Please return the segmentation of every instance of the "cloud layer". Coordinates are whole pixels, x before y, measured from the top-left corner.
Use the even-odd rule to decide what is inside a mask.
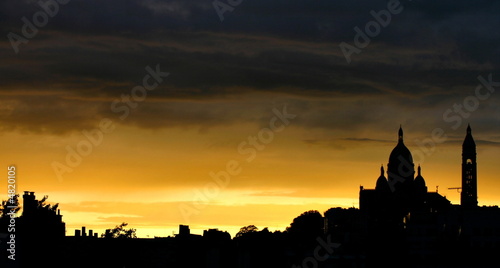
[[[65,133],[89,127],[101,118],[111,116],[110,103],[141,83],[147,65],[159,65],[171,74],[134,112],[138,114],[123,123],[146,128],[231,124],[237,121],[259,120],[263,109],[256,109],[255,113],[245,113],[253,99],[258,99],[258,106],[287,102],[303,115],[300,124],[309,128],[339,128],[365,126],[385,121],[400,123],[408,120],[441,123],[444,111],[474,92],[478,75],[493,74],[493,80],[498,80],[500,34],[497,30],[499,3],[488,1],[471,2],[467,1],[423,1],[401,2],[403,12],[392,15],[391,20],[360,54],[353,54],[351,65],[347,63],[339,47],[340,42],[354,44],[355,26],[362,28],[375,18],[369,12],[387,9],[385,1],[361,1],[354,3],[347,1],[244,1],[231,12],[224,13],[225,19],[222,23],[210,1],[84,1],[74,0],[59,6],[59,11],[28,43],[19,45],[19,53],[15,54],[7,38],[0,42],[2,83],[0,90],[4,104],[0,113],[2,129],[7,131],[15,129],[33,132]],[[22,16],[32,21],[34,14],[43,9],[34,1],[11,1],[3,1],[1,12],[3,36],[13,32],[21,35]],[[485,128],[498,126],[498,110],[488,104],[499,99],[494,95],[476,110],[475,120]]]

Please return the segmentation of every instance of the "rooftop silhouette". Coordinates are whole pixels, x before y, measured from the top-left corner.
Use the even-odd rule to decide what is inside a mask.
[[[266,228],[260,230],[254,225],[243,226],[233,239],[227,232],[216,229],[205,230],[202,235],[192,234],[188,225],[179,225],[179,232],[176,236],[150,239],[135,238],[135,229],[126,229],[127,223],[122,223],[100,235],[83,227],[72,236],[67,236],[64,223],[58,205],[46,204],[47,197],[37,200],[34,192],[25,191],[23,195],[22,215],[14,218],[16,226],[15,248],[16,260],[9,259],[9,225],[12,220],[8,203],[4,201],[0,220],[1,234],[1,267],[229,267],[399,267],[403,265],[409,267],[497,267],[496,255],[500,248],[500,211],[498,207],[479,207],[477,197],[477,176],[476,145],[469,125],[462,147],[462,182],[461,205],[456,205],[437,192],[429,192],[424,177],[424,167],[418,165],[416,174],[411,152],[404,143],[403,129],[399,127],[397,143],[389,155],[388,167],[381,166],[378,178],[374,182],[375,188],[370,190],[360,185],[359,198],[360,208],[331,208],[322,214],[316,210],[307,211],[293,219],[286,230],[271,232]]]

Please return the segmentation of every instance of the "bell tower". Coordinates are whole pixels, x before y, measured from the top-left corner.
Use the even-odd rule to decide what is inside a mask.
[[[463,143],[462,150],[462,183],[461,202],[461,206],[467,208],[472,208],[477,207],[478,202],[477,199],[477,174],[476,151],[476,145],[472,136],[471,131],[470,124],[467,128],[467,133]]]

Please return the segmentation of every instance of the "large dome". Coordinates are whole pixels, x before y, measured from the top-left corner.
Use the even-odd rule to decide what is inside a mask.
[[[403,138],[403,131],[400,126],[399,132],[398,143],[391,153],[389,158],[388,169],[389,175],[389,179],[393,178],[398,178],[409,179],[413,180],[414,173],[414,168],[413,159],[410,150],[404,145]]]
[[[389,158],[389,163],[398,163],[402,161],[403,159],[408,163],[413,163],[413,159],[410,150],[406,147],[402,141],[400,141],[392,151]]]
[[[401,127],[400,126],[398,133],[398,143],[394,149],[392,151],[389,158],[389,163],[401,163],[399,162],[405,161],[408,163],[413,163],[413,159],[411,153],[408,148],[404,145],[403,138],[403,131]]]

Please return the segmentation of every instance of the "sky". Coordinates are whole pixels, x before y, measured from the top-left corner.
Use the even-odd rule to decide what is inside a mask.
[[[0,3],[0,114],[0,161],[4,167],[16,165],[17,192],[34,191],[38,198],[49,195],[49,202],[58,203],[70,236],[81,225],[99,232],[126,221],[142,237],[167,236],[177,233],[179,224],[189,224],[194,234],[212,227],[228,231],[233,235],[243,226],[254,224],[261,229],[283,230],[302,212],[312,210],[323,212],[332,207],[358,207],[359,187],[372,188],[397,141],[397,131],[402,125],[406,145],[411,151],[416,165],[420,165],[429,191],[438,191],[454,203],[459,204],[459,192],[447,189],[461,185],[461,146],[469,123],[477,145],[479,205],[498,205],[500,136],[500,29],[500,3],[495,1],[377,1],[291,0],[287,1],[209,0],[170,1],[150,0],[41,0],[5,0]],[[0,183],[2,199],[7,199],[7,169]]]

